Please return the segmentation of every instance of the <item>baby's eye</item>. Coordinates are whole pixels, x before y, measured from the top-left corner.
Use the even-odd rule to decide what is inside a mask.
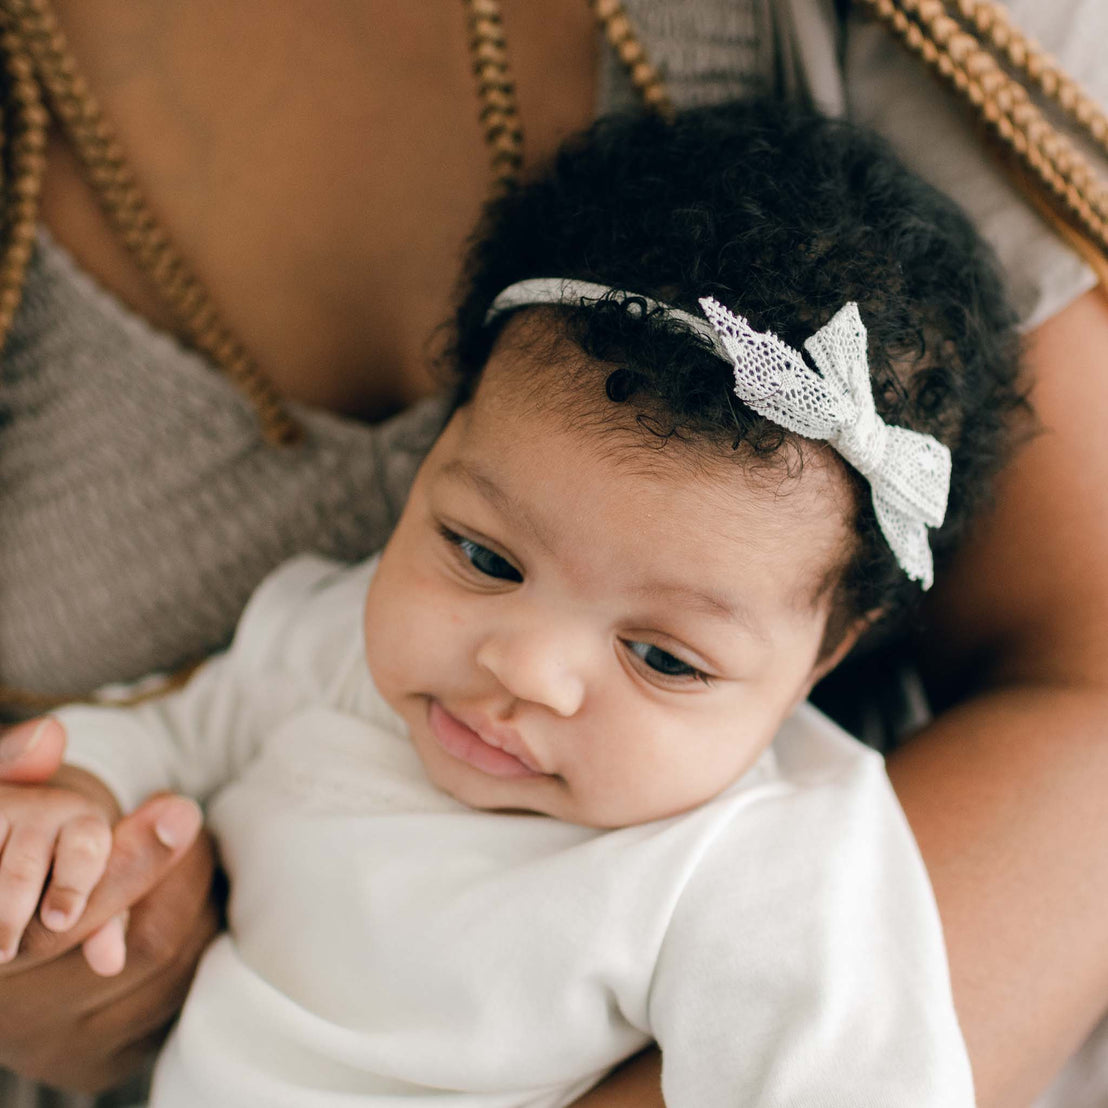
[[[674,655],[654,645],[638,641],[631,641],[626,644],[629,650],[649,668],[666,677],[677,678],[694,678],[707,682],[708,676],[695,667],[683,661]]]
[[[524,579],[518,569],[500,555],[480,544],[444,527],[440,529],[444,538],[458,549],[470,564],[480,573],[491,578],[519,582]]]
[[[518,582],[524,580],[519,571],[506,559],[478,543],[462,538],[458,545],[463,554],[478,571],[490,577]]]

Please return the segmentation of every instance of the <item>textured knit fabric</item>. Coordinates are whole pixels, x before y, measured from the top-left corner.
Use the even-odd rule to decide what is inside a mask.
[[[109,300],[44,233],[32,260],[23,307],[4,356],[0,393],[0,496],[5,540],[0,547],[0,675],[6,684],[74,696],[102,684],[199,659],[226,640],[234,619],[260,577],[289,556],[307,548],[354,560],[382,544],[395,520],[416,466],[441,421],[442,403],[430,402],[376,428],[316,412],[296,411],[309,430],[305,445],[284,451],[263,443],[254,414],[222,375]]]
[[[229,932],[206,953],[178,1026],[155,1071],[151,1108],[319,1108],[408,1106],[412,1108],[562,1108],[613,1066],[654,1038],[663,1050],[663,1091],[668,1108],[973,1108],[972,1079],[953,1008],[939,918],[921,860],[878,757],[807,705],[798,707],[756,765],[720,796],[680,816],[604,832],[543,817],[473,811],[430,785],[403,723],[376,693],[366,664],[362,613],[375,561],[351,569],[304,556],[275,571],[251,599],[229,652],[204,666],[183,691],[132,710],[82,707],[61,710],[72,762],[95,772],[129,809],[154,790],[170,789],[204,800],[230,880]],[[370,626],[364,634],[395,640],[404,626]]]

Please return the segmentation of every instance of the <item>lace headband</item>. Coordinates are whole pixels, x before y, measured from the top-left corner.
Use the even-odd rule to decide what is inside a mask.
[[[933,565],[926,529],[940,526],[945,516],[951,473],[950,450],[932,436],[885,423],[875,409],[867,357],[866,331],[854,302],[849,302],[803,344],[820,372],[812,370],[797,351],[769,332],[761,332],[709,296],[699,300],[704,318],[636,294],[584,281],[556,278],[523,280],[506,288],[494,300],[485,318],[486,326],[505,313],[528,305],[574,305],[605,299],[642,301],[648,311],[658,309],[707,341],[714,353],[734,368],[734,394],[755,412],[804,437],[827,442],[870,483],[877,523],[904,572],[926,590],[933,584]]]

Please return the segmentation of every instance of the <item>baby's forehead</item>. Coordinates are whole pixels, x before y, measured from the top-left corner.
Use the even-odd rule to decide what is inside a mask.
[[[796,607],[816,607],[839,578],[851,551],[856,496],[840,457],[823,444],[798,440],[763,458],[744,443],[737,447],[681,435],[663,435],[631,407],[608,400],[603,384],[612,367],[588,362],[579,350],[575,367],[561,372],[548,362],[535,363],[533,345],[497,347],[466,413],[460,447],[462,470],[478,471],[488,484],[508,485],[556,530],[559,513],[568,532],[590,504],[612,504],[606,529],[594,528],[592,541],[640,549],[664,536],[670,547],[687,555],[675,561],[690,580],[713,572],[726,579],[733,551],[735,565],[755,564],[747,555],[752,549],[766,555],[757,565],[774,579],[766,587],[793,594]],[[569,500],[553,495],[557,486],[572,487],[577,495]],[[518,480],[521,463],[524,470],[542,475],[539,481]],[[611,533],[631,529],[631,536]]]

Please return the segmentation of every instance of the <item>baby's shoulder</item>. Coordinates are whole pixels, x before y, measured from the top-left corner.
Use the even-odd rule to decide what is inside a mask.
[[[851,781],[868,782],[887,782],[882,755],[855,738],[812,704],[804,701],[783,722],[770,746],[756,768],[764,780],[771,779],[798,789],[809,789]]]
[[[230,649],[240,668],[266,670],[281,666],[302,673],[317,668],[311,660],[352,653],[362,656],[362,619],[365,596],[377,564],[377,557],[353,565],[308,553],[283,563],[262,581],[246,606]]]

